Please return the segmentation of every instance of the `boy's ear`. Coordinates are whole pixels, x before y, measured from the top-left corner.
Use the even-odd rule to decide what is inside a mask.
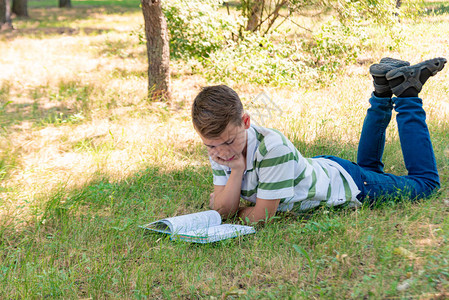
[[[243,124],[245,129],[251,128],[250,127],[250,115],[248,113],[244,113],[242,117]]]

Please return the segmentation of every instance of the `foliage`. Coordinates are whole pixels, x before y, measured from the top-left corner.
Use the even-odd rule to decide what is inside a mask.
[[[280,17],[280,9],[288,4],[288,0],[242,0],[238,8],[245,19],[245,26],[240,28],[240,30],[245,30],[253,32],[258,32],[264,34],[268,33],[276,20]]]
[[[240,26],[240,33],[244,30],[252,32],[257,32],[263,35],[265,35],[275,30],[283,23],[295,14],[308,9],[319,6],[322,1],[320,0],[242,0],[237,7],[245,21],[244,26]]]
[[[75,1],[71,1],[72,7],[96,7],[107,8],[111,7],[115,9],[120,8],[134,9],[139,10],[139,1],[131,1],[123,0],[119,1],[115,0],[87,0],[79,1],[73,0]],[[28,0],[28,6],[31,8],[36,8],[34,7],[43,8],[58,7],[58,2],[60,1],[54,0]]]
[[[367,39],[367,35],[360,27],[352,26],[348,26],[340,22],[334,23],[329,22],[323,25],[320,30],[313,35],[313,44],[311,45],[309,50],[313,55],[316,66],[321,72],[328,73],[332,73],[338,70],[340,66],[355,62]]]
[[[426,7],[425,0],[411,0],[407,1],[401,1],[400,9],[398,15],[399,18],[404,18],[413,19],[417,20],[420,15],[428,10]],[[435,3],[438,4],[438,2]]]
[[[262,2],[261,13],[258,19],[260,23],[253,30],[247,31],[251,7],[255,5],[253,0],[243,1],[239,7],[240,15],[226,14],[218,0],[198,1],[172,0],[165,3],[165,13],[170,33],[171,54],[173,59],[192,60],[186,64],[193,66],[192,71],[200,73],[210,80],[217,82],[241,82],[279,86],[286,85],[297,86],[316,83],[319,78],[329,78],[343,66],[355,61],[361,51],[369,46],[365,20],[372,20],[380,26],[384,26],[391,42],[389,46],[392,50],[397,47],[400,40],[397,35],[394,3],[390,0],[336,1],[302,1],[294,0],[282,2],[283,20],[276,23],[272,10],[276,10],[275,4]],[[324,24],[320,29],[313,31],[310,37],[299,41],[285,38],[289,30],[279,26],[287,19],[300,10],[311,5],[324,12],[330,9],[337,13],[333,21]],[[281,14],[279,8],[275,14]]]
[[[348,0],[350,1],[342,0],[336,0],[328,2],[332,8],[338,15],[338,20],[345,24],[351,23],[355,20],[370,20],[375,23],[389,26],[393,24],[397,21],[397,15],[396,0]]]
[[[397,49],[402,41],[398,24],[398,11],[395,0],[368,0],[356,1],[336,0],[332,1],[320,2],[319,4],[323,9],[330,8],[337,14],[333,20],[323,24],[318,31],[313,33],[313,40],[312,44],[308,49],[313,55],[320,71],[331,75],[343,65],[353,63],[361,52],[369,47],[369,40],[368,31],[372,24],[376,25],[382,28],[381,32],[386,36],[389,50]],[[370,26],[367,25],[369,21]]]
[[[262,36],[257,33],[246,36],[243,40],[236,42],[230,42],[223,50],[212,53],[206,62],[205,66],[208,71],[204,75],[210,80],[217,82],[224,82],[253,83],[263,85],[284,85],[297,86],[316,78],[317,74],[314,69],[307,65],[308,58],[304,55],[301,45],[293,41],[285,41],[275,42],[279,37],[278,33]]]
[[[237,27],[241,19],[239,18],[233,18],[219,11],[221,0],[194,0],[190,1],[184,0],[172,0],[164,2],[164,10],[170,35],[170,51],[171,57],[175,58],[188,59],[192,58],[201,59],[209,56],[209,54],[222,48],[226,41],[231,40],[237,35]]]
[[[396,20],[398,15],[396,5],[396,0],[363,0],[361,1],[349,0],[255,0],[243,0],[238,7],[242,15],[245,19],[245,29],[252,32],[257,31],[264,35],[279,27],[284,21],[311,8],[320,10],[323,13],[332,11],[337,13],[337,20],[347,26],[357,19],[372,20],[377,24],[392,25]]]

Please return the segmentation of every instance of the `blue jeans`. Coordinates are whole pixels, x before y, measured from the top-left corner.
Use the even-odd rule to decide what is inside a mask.
[[[405,98],[379,98],[373,95],[369,101],[371,106],[368,110],[363,126],[358,149],[357,164],[350,161],[333,156],[325,156],[340,164],[352,176],[361,193],[356,197],[360,200],[373,202],[388,198],[408,197],[413,200],[417,198],[430,196],[440,185],[436,162],[426,121],[426,115],[422,105],[422,101],[419,97]],[[403,156],[408,175],[401,176],[385,173],[382,159],[385,143],[385,135],[386,129],[390,122],[393,108],[397,111],[396,119]]]

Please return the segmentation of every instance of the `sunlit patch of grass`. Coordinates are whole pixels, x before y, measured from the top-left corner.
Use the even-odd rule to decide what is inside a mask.
[[[85,118],[82,113],[69,114],[65,114],[61,112],[57,112],[59,113],[54,113],[48,114],[45,118],[41,119],[39,124],[37,124],[41,126],[58,125],[65,124],[67,123],[74,124],[82,122]]]
[[[125,40],[115,40],[115,41],[107,39],[103,41],[102,40],[101,44],[97,44],[96,47],[101,47],[98,52],[99,55],[108,57],[109,56],[117,57],[122,58],[133,58],[133,57],[132,53],[128,53],[128,48],[130,48],[130,42]]]
[[[16,151],[13,150],[15,149],[11,149],[11,146],[4,143],[0,144],[1,148],[0,153],[0,181],[7,180],[10,173],[13,170],[17,167],[19,162],[19,158]]]
[[[144,78],[148,74],[146,70],[130,70],[119,68],[118,68],[113,71],[112,76],[118,78],[126,78],[133,77]]]
[[[2,82],[1,86],[0,87],[0,102],[2,102],[3,103],[8,101],[10,94],[11,84],[8,82]]]

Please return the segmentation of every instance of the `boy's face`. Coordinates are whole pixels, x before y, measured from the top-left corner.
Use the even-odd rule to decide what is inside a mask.
[[[200,133],[201,139],[208,149],[208,153],[211,158],[218,163],[225,165],[232,165],[235,160],[243,158],[244,159],[246,155],[247,138],[247,134],[246,130],[250,127],[250,119],[249,115],[245,113],[242,117],[242,124],[239,126],[230,123],[219,137],[211,139],[203,137]]]

